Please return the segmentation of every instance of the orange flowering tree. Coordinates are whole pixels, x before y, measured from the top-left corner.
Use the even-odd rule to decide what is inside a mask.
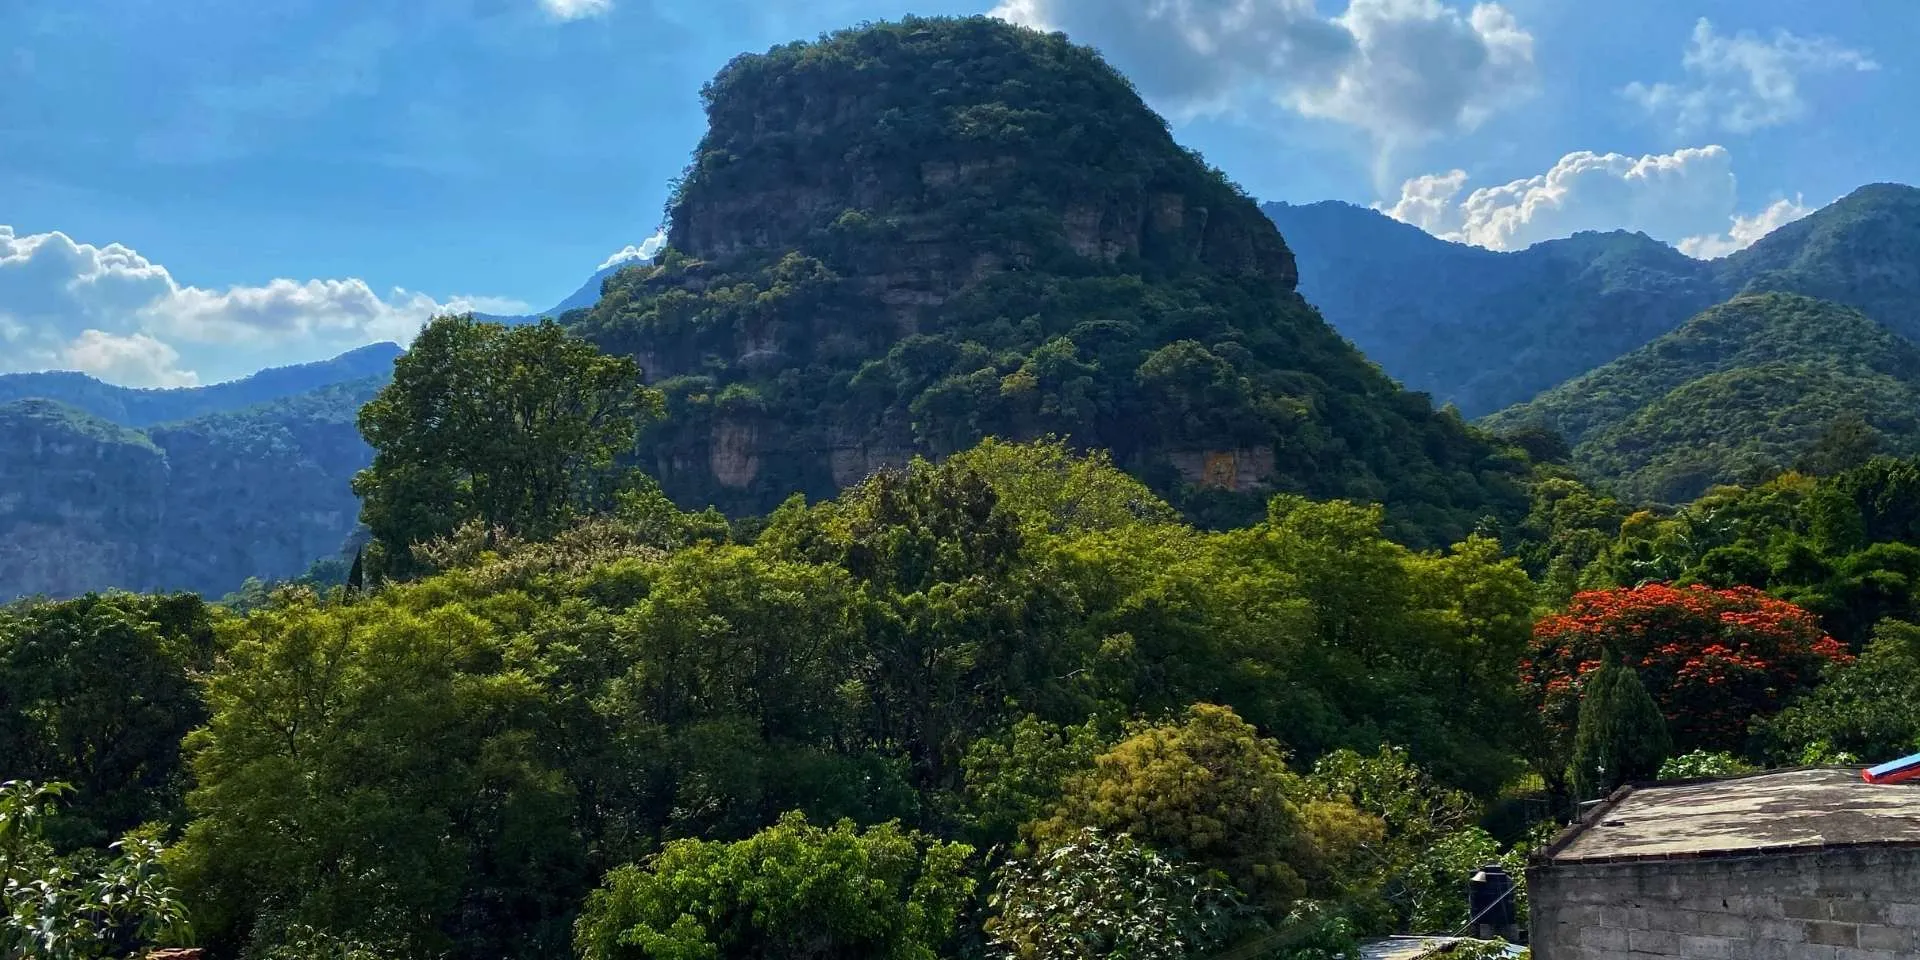
[[[1609,649],[1635,670],[1665,717],[1676,750],[1726,750],[1744,747],[1750,719],[1778,712],[1792,697],[1810,687],[1827,663],[1851,660],[1845,646],[1826,634],[1810,612],[1746,586],[1729,589],[1651,584],[1638,587],[1577,593],[1565,612],[1542,619],[1535,626],[1529,657],[1522,662],[1521,675],[1553,740],[1567,743],[1577,721],[1581,686]]]

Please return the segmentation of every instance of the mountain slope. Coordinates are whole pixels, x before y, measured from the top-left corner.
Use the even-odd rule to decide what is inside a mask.
[[[1476,416],[1516,403],[1637,347],[1722,298],[1710,267],[1640,233],[1586,233],[1513,252],[1499,252],[1443,240],[1373,210],[1336,201],[1305,205],[1269,204],[1262,207],[1300,257],[1301,291],[1340,332],[1402,383]]]
[[[1883,183],[1864,186],[1811,215],[1779,228],[1746,249],[1716,263],[1721,284],[1728,289],[1743,292],[1788,291],[1821,298],[1854,307],[1910,340],[1920,341],[1920,189],[1900,184]]]
[[[1252,201],[1178,144],[1125,80],[1085,47],[985,18],[881,24],[734,60],[705,91],[710,128],[674,201],[668,250],[658,265],[621,271],[575,328],[607,349],[634,355],[669,396],[669,421],[648,436],[649,465],[678,499],[741,511],[767,510],[796,490],[818,497],[916,453],[946,454],[990,433],[1020,438],[1054,432],[1102,448],[1199,516],[1222,522],[1254,516],[1275,489],[1387,501],[1404,532],[1429,540],[1461,535],[1481,516],[1517,502],[1502,454],[1459,422],[1395,386],[1321,321],[1297,292],[1294,255]]]
[[[313,560],[335,554],[356,526],[358,506],[348,482],[372,457],[354,426],[358,408],[387,381],[384,374],[336,384],[249,408],[135,430],[51,400],[33,399],[0,404],[0,591],[0,600],[31,594],[66,596],[113,587],[140,590],[195,590],[218,597],[250,577],[279,578],[300,574]]]
[[[1920,189],[1896,184],[1874,184],[1860,189],[1799,221],[1783,226],[1749,248],[1715,262],[1696,261],[1642,234],[1589,233],[1502,253],[1444,241],[1373,210],[1342,203],[1263,206],[1299,255],[1301,290],[1339,331],[1399,380],[1475,417],[1523,401],[1570,377],[1593,369],[1673,329],[1703,308],[1744,292],[1795,292],[1853,306],[1908,338],[1920,338]]]
[[[1769,293],[1743,296],[1707,310],[1652,343],[1525,403],[1487,418],[1486,425],[1497,430],[1536,424],[1560,431],[1574,446],[1575,464],[1631,496],[1672,501],[1691,499],[1712,483],[1736,481],[1755,470],[1786,465],[1843,414],[1858,413],[1898,451],[1920,450],[1920,349],[1853,308],[1793,294]]]
[[[115,386],[78,372],[17,373],[0,375],[0,403],[29,398],[53,400],[123,426],[138,427],[246,408],[348,381],[390,374],[393,362],[402,349],[394,343],[379,343],[356,349],[324,361],[263,370],[244,378],[200,387],[145,389]]]

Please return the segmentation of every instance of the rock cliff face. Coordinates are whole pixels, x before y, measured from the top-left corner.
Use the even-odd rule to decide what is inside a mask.
[[[376,377],[325,388],[262,406],[133,431],[63,404],[38,398],[0,405],[0,600],[26,595],[70,596],[98,589],[193,590],[220,597],[251,576],[269,579],[296,576],[317,559],[336,554],[357,525],[358,503],[347,484],[371,457],[353,422],[358,408],[385,380]]]
[[[1276,489],[1387,500],[1426,537],[1449,537],[1518,502],[1494,450],[1459,423],[1400,391],[1327,327],[1297,294],[1295,258],[1270,221],[1233,184],[1173,141],[1164,122],[1092,50],[986,18],[881,24],[734,60],[703,92],[710,123],[673,203],[668,249],[658,264],[621,270],[574,328],[609,350],[634,355],[669,398],[669,420],[647,437],[649,466],[684,504],[712,502],[735,512],[766,510],[796,490],[818,497],[916,453],[942,455],[991,435],[1019,438],[1055,434],[1114,451],[1116,459],[1207,520],[1245,519]]]
[[[0,406],[0,598],[39,593],[66,595],[78,583],[138,585],[147,583],[155,570],[155,553],[165,521],[169,466],[164,453],[143,435],[48,400],[24,400]]]

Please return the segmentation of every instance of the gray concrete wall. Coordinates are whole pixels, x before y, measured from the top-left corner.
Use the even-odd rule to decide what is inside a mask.
[[[1535,865],[1528,870],[1532,948],[1534,960],[1647,960],[1658,957],[1716,960],[1878,960],[1920,957],[1920,849],[1909,847],[1858,847],[1760,856],[1584,864]]]

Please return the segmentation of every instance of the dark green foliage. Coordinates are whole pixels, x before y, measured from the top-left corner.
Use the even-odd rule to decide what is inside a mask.
[[[1789,471],[1750,488],[1722,487],[1678,510],[1625,515],[1619,504],[1565,478],[1543,480],[1536,486],[1536,512],[1516,533],[1515,551],[1534,569],[1543,571],[1547,598],[1560,603],[1574,591],[1664,581],[1762,589],[1814,612],[1828,633],[1858,649],[1881,618],[1920,620],[1920,459],[1877,457],[1860,466],[1830,477],[1814,478]]]
[[[435,318],[395,366],[393,379],[359,413],[360,431],[375,451],[372,465],[354,477],[353,489],[362,499],[361,519],[369,528],[380,574],[403,577],[419,570],[410,552],[415,545],[448,535],[468,521],[513,536],[548,537],[585,512],[611,505],[625,473],[615,461],[630,450],[640,423],[657,412],[659,397],[642,386],[638,369],[627,359],[603,356],[550,321],[519,327],[479,322],[468,316]]]
[[[73,796],[47,827],[47,836],[61,851],[104,844],[148,821],[183,824],[186,781],[180,756],[180,739],[208,716],[196,680],[214,665],[213,613],[195,595],[150,595],[91,595],[65,602],[25,602],[0,608],[0,778],[70,783]]]
[[[1920,340],[1920,310],[1915,307],[1920,289],[1920,189],[1894,182],[1865,185],[1811,215],[1781,227],[1743,251],[1715,264],[1725,288],[1741,292],[1788,291],[1853,306],[1908,339]]]
[[[1920,703],[1914,695],[1920,688],[1920,628],[1906,621],[1882,620],[1854,663],[1834,668],[1828,682],[1766,725],[1766,732],[1778,759],[1791,763],[1808,752],[1825,753],[1842,750],[1868,763],[1884,762],[1920,750]]]
[[[1672,749],[1661,711],[1631,668],[1622,665],[1610,657],[1584,680],[1573,750],[1572,782],[1576,800],[1601,798],[1620,785],[1654,777]]]
[[[1826,470],[1855,465],[1875,447],[1867,438],[1876,433],[1893,453],[1920,449],[1920,350],[1851,308],[1789,294],[1767,294],[1740,298],[1710,309],[1646,346],[1486,421],[1493,428],[1545,427],[1562,433],[1573,443],[1574,464],[1588,476],[1608,481],[1624,496],[1680,503],[1697,497],[1713,484],[1743,481],[1812,456]]]
[[[886,824],[861,830],[845,820],[831,828],[812,827],[796,814],[742,841],[730,843],[690,840],[672,842],[645,866],[616,869],[589,899],[577,927],[575,949],[582,960],[656,960],[660,958],[724,957],[754,960],[935,960],[955,933],[958,916],[975,885],[964,866],[972,851],[963,844],[945,843]]]
[[[570,325],[608,351],[635,356],[667,397],[667,420],[644,437],[644,464],[678,503],[714,503],[731,513],[767,511],[795,491],[819,498],[909,454],[948,455],[989,437],[1060,435],[1079,448],[1099,448],[1203,523],[1228,526],[1257,519],[1266,491],[1293,490],[1387,503],[1392,530],[1425,546],[1455,541],[1486,513],[1519,515],[1518,463],[1458,420],[1398,388],[1329,329],[1293,291],[1293,256],[1252,202],[1177,143],[1124,79],[1083,47],[986,18],[886,23],[736,59],[704,91],[711,126],[672,205],[671,247],[657,266],[632,267],[609,278],[602,301]]]

